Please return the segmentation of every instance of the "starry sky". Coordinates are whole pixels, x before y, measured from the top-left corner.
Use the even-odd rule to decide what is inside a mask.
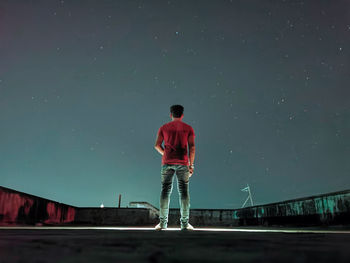
[[[161,155],[154,149],[156,134],[160,126],[170,121],[169,111],[172,104],[184,105],[184,121],[193,127],[196,137],[195,171],[190,180],[191,208],[240,208],[248,195],[240,190],[249,183],[254,204],[263,204],[318,194],[350,189],[350,103],[350,3],[346,0],[271,1],[263,0],[234,0],[122,1],[112,0],[38,1],[1,0],[0,6],[0,185],[75,206],[117,206],[118,194],[122,194],[122,206],[128,206],[130,201],[146,201],[159,208]],[[179,208],[177,188],[174,184],[170,207]]]

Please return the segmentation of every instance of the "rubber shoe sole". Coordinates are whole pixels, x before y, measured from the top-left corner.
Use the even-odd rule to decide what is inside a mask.
[[[194,230],[194,228],[191,224],[187,223],[189,224],[185,227],[181,227],[181,231],[189,231]]]
[[[153,228],[158,231],[163,230],[167,229],[165,228],[167,227],[162,227],[160,223],[158,224]]]

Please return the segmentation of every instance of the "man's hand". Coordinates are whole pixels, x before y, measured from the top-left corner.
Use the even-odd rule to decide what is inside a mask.
[[[193,173],[194,169],[189,166],[188,166],[190,173],[189,177],[191,177]]]

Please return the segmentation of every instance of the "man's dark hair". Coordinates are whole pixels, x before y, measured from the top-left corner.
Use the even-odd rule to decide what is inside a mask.
[[[176,118],[182,117],[180,116],[182,115],[184,111],[184,107],[181,105],[172,105],[170,108],[170,112],[171,112],[173,117]]]

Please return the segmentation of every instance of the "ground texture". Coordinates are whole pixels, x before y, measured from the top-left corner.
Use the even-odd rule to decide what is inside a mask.
[[[350,232],[339,233],[259,232],[253,232],[197,231],[184,232],[180,231],[167,231],[104,229],[22,229],[0,228],[0,262],[60,262],[64,263],[75,262],[199,262],[308,262],[349,262],[350,256]]]

